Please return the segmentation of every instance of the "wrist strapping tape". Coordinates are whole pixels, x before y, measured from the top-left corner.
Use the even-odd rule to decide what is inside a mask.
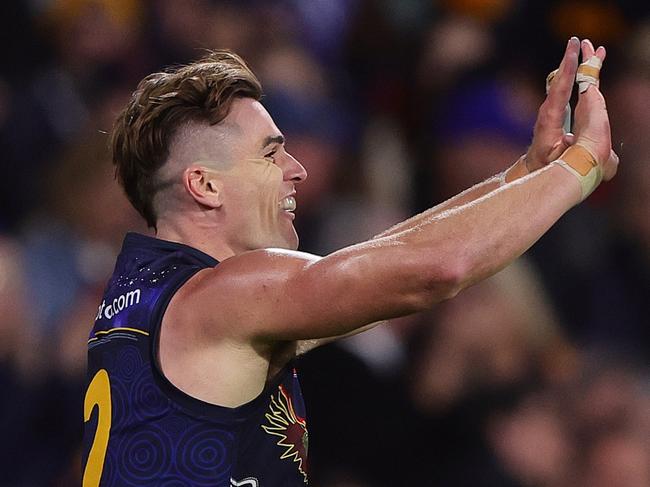
[[[524,153],[511,167],[506,170],[504,178],[504,183],[509,183],[516,180],[529,174],[528,168],[526,164],[526,156]]]
[[[598,87],[600,70],[602,66],[602,62],[598,56],[594,55],[589,59],[578,67],[576,78],[580,93],[586,91],[590,84]]]
[[[574,175],[579,180],[582,190],[582,200],[588,197],[602,181],[602,170],[595,157],[584,147],[576,144],[570,147],[554,162]]]

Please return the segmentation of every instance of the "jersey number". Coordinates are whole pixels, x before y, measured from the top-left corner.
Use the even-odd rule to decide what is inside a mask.
[[[106,452],[107,450],[112,416],[110,383],[108,374],[105,369],[100,369],[95,375],[89,385],[84,400],[84,422],[89,422],[93,410],[97,405],[98,411],[98,418],[97,427],[86,465],[84,470],[82,487],[99,487],[102,474]]]

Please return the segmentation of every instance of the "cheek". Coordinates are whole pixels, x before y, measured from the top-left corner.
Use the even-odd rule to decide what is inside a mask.
[[[243,186],[240,195],[240,204],[244,213],[249,214],[250,218],[256,220],[264,226],[274,226],[279,216],[278,209],[278,202],[281,195],[282,177],[282,172],[274,165],[254,173],[246,180],[245,189]]]
[[[283,179],[283,174],[279,167],[272,164],[253,164],[239,170],[236,175],[228,180],[227,185],[228,189],[227,200],[232,202],[232,206],[239,207],[239,211],[246,213],[256,213],[264,219],[277,217],[278,201],[280,197]]]
[[[283,175],[281,170],[276,165],[271,165],[264,171],[264,177],[263,184],[260,185],[265,197],[273,201],[276,206],[278,201],[283,180]]]

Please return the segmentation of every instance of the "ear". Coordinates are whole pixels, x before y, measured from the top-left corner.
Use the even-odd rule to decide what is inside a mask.
[[[223,194],[222,189],[222,181],[218,178],[217,173],[209,172],[199,167],[188,167],[183,174],[183,183],[185,188],[195,201],[203,206],[210,208],[217,208],[221,207]]]

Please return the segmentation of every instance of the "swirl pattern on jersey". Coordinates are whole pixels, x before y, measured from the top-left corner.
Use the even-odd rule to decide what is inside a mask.
[[[159,484],[160,487],[192,487],[192,484],[186,480],[179,477],[172,477],[161,481]]]
[[[178,468],[181,473],[193,479],[197,485],[213,486],[217,482],[229,482],[232,457],[228,455],[235,436],[230,432],[213,426],[208,428],[204,425],[198,424],[186,431],[178,443]]]
[[[170,407],[170,401],[160,393],[160,391],[152,379],[150,369],[143,368],[133,383],[131,389],[131,398],[132,410],[139,421],[145,422],[155,418],[164,416],[168,411]]]
[[[119,352],[115,367],[115,373],[125,382],[131,382],[142,369],[143,362],[141,357],[140,352],[136,346],[126,346]]]
[[[160,427],[167,431],[169,435],[173,438],[177,438],[181,437],[186,430],[194,423],[188,418],[184,416],[180,415],[168,415],[160,420],[159,423]]]
[[[112,407],[113,411],[112,416],[112,422],[111,429],[114,431],[119,431],[129,425],[130,408],[129,403],[129,392],[128,385],[124,384],[120,379],[119,376],[111,377],[111,385]]]
[[[159,479],[170,468],[170,456],[173,449],[172,442],[166,432],[151,423],[145,427],[141,427],[137,433],[124,437],[119,449],[121,455],[118,459],[119,477],[125,482],[138,486]]]

